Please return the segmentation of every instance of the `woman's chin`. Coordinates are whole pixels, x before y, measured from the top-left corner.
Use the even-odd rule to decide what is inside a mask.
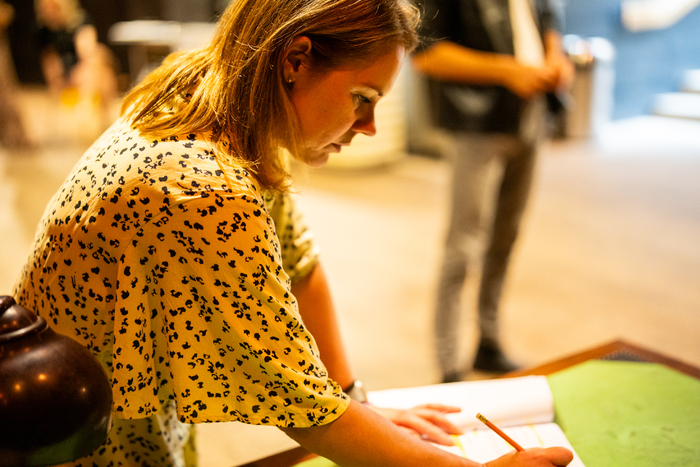
[[[310,155],[306,155],[303,159],[303,162],[308,166],[314,168],[318,168],[326,165],[330,157],[330,152],[318,152]]]

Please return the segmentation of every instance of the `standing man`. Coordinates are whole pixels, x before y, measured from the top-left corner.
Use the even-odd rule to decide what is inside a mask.
[[[499,373],[511,371],[517,368],[504,354],[499,337],[498,305],[509,259],[529,192],[538,146],[545,133],[548,105],[558,101],[556,96],[570,85],[573,77],[573,67],[564,54],[553,8],[550,0],[424,0],[425,35],[430,41],[424,50],[416,54],[413,60],[415,67],[429,77],[432,113],[437,125],[449,135],[445,156],[453,163],[452,206],[439,284],[435,320],[438,359],[444,382],[456,381],[463,378],[457,355],[459,337],[460,297],[468,269],[482,261],[482,272],[478,302],[480,340],[474,364],[475,369]]]

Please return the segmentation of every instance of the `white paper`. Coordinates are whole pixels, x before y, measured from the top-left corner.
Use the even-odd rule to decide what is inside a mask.
[[[367,397],[372,404],[381,407],[408,409],[423,404],[433,403],[461,407],[461,412],[447,415],[451,421],[464,430],[471,429],[489,429],[475,417],[478,412],[498,426],[514,426],[549,422],[553,420],[554,414],[552,394],[545,376],[526,376],[524,377],[442,384],[370,392]]]

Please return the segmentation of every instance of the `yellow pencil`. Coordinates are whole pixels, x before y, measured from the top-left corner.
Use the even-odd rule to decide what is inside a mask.
[[[479,420],[485,424],[497,434],[501,437],[518,451],[524,451],[524,449],[507,435],[497,427],[488,420],[482,415],[479,412],[476,416]]]

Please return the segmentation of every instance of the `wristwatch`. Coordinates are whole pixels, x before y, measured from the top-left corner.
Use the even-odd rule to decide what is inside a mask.
[[[362,382],[356,379],[348,388],[344,389],[345,394],[346,394],[352,399],[363,404],[367,404],[368,402],[367,394]]]

